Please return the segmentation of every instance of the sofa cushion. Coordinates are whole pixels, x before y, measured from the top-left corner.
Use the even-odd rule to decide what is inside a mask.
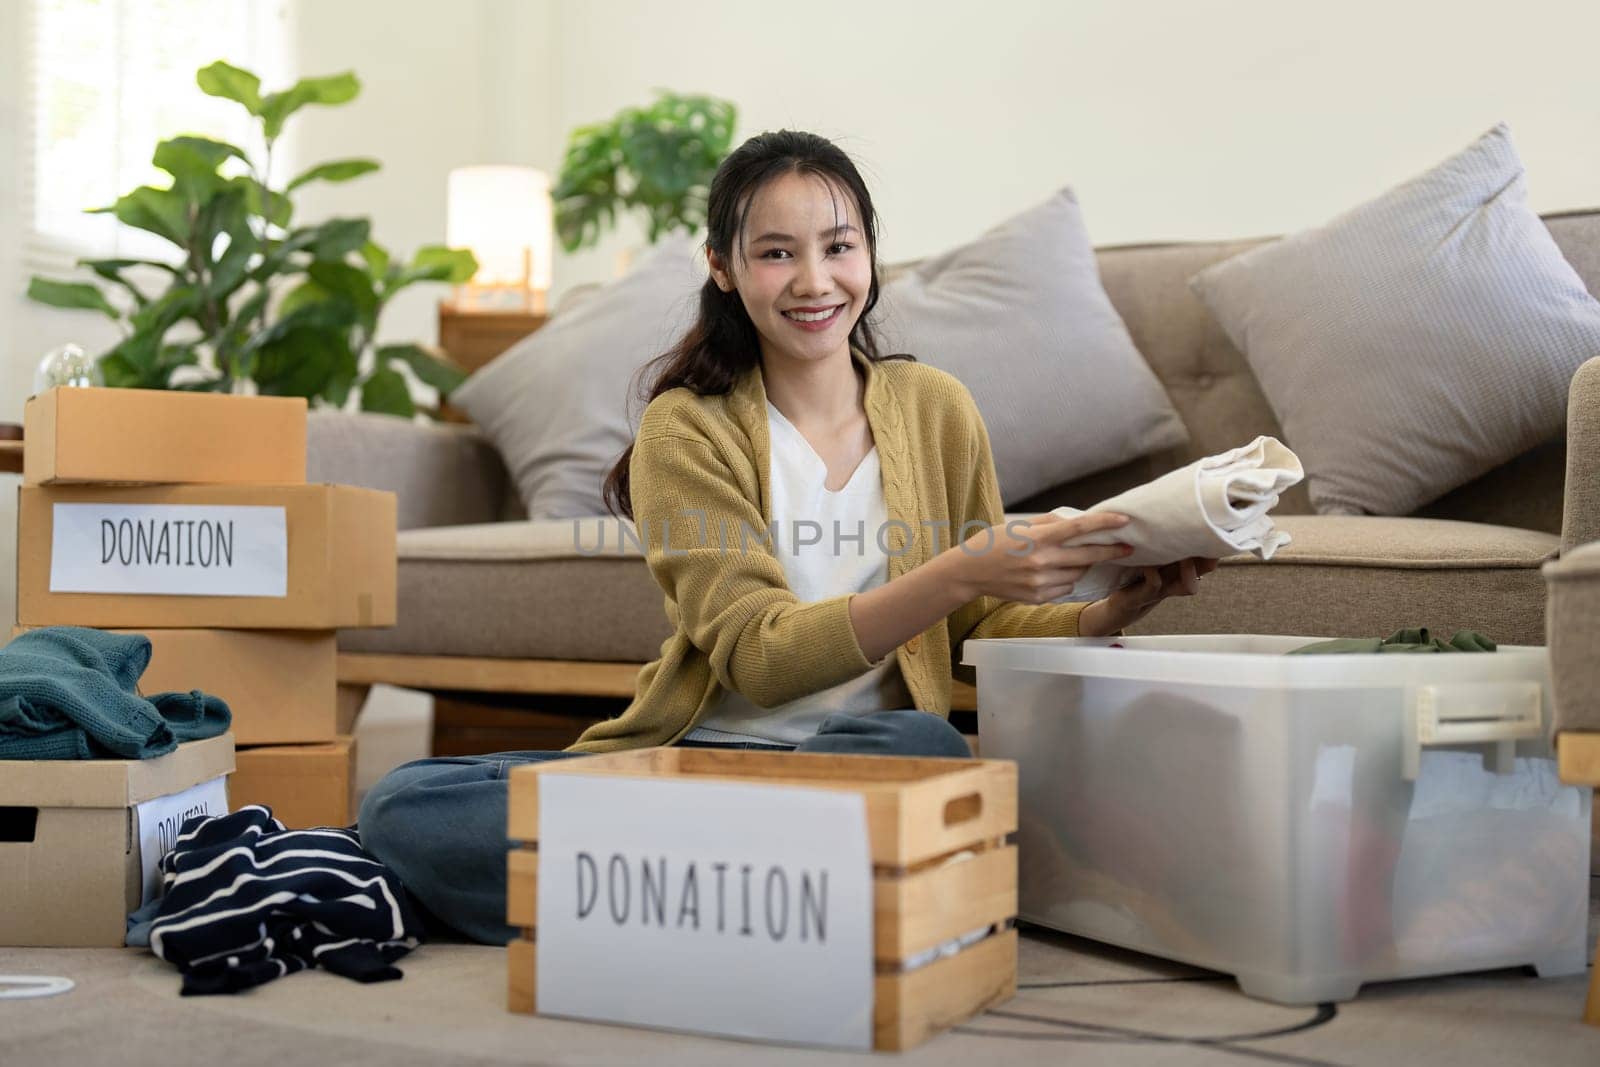
[[[971,393],[989,431],[1003,500],[1013,504],[1048,488],[1153,453],[1181,447],[1188,440],[1183,423],[1133,341],[1101,283],[1094,250],[1073,190],[1063,188],[1047,201],[1008,220],[974,240],[896,274],[884,287],[875,316],[884,353],[909,352],[921,361],[955,375]]]
[[[1504,644],[1544,644],[1545,589],[1540,567],[1559,550],[1559,537],[1543,532],[1447,520],[1338,516],[1279,516],[1275,522],[1295,539],[1266,563],[1247,555],[1228,558],[1194,597],[1170,599],[1130,633],[1283,633],[1322,637],[1384,636],[1406,625],[1423,625],[1445,633],[1464,628],[1477,630]]]
[[[1292,446],[1305,462],[1312,502],[1320,513],[1405,514],[1561,433],[1569,383],[1579,364],[1600,353],[1600,307],[1527,202],[1526,174],[1503,124],[1440,165],[1325,225],[1267,244],[1199,272],[1192,282],[1251,365]]]
[[[1406,624],[1478,629],[1507,644],[1543,644],[1544,587],[1539,565],[1554,555],[1558,541],[1552,534],[1445,520],[1282,516],[1277,523],[1295,538],[1270,563],[1235,556],[1191,598],[1176,598],[1161,606],[1135,633],[1295,633],[1329,637],[1386,634]],[[617,536],[630,525],[608,518],[514,522],[403,531],[399,537],[399,625],[389,629],[340,631],[340,646],[344,651],[498,658],[649,662],[669,636],[663,597],[634,541]]]
[[[576,546],[573,520],[520,521],[402,531],[398,539],[398,626],[386,629],[340,631],[340,649],[355,652],[503,658],[649,662],[672,632],[665,617],[663,595],[633,543],[617,548],[617,520],[607,517],[605,550],[592,555],[602,520],[590,518],[583,523],[581,548]]]
[[[472,376],[450,396],[496,447],[510,472],[527,514],[535,518],[563,518],[602,512],[602,480],[631,441],[643,405],[632,400],[634,374],[651,359],[666,351],[693,319],[696,294],[706,274],[687,238],[673,238],[652,249],[627,275],[564,307],[543,329],[521,341]]]

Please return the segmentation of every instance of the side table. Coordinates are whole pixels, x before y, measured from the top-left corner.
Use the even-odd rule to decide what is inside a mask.
[[[468,372],[476,371],[526,336],[538,330],[548,321],[548,315],[531,312],[490,310],[482,311],[465,311],[449,303],[440,303],[438,325],[439,345],[452,361]]]

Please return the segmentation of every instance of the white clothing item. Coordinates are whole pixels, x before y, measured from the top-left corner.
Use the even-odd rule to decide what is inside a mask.
[[[1120,529],[1099,531],[1064,542],[1068,545],[1127,543],[1136,549],[1129,557],[1092,566],[1064,601],[1097,600],[1128,582],[1128,568],[1161,566],[1192,557],[1215,559],[1248,551],[1265,561],[1291,540],[1289,534],[1277,529],[1270,515],[1284,491],[1301,481],[1305,473],[1297,456],[1277,439],[1263,434],[1248,445],[1202,459],[1092,506],[1087,513],[1108,512],[1128,515],[1130,522]],[[1066,506],[1051,511],[1062,518],[1074,518],[1086,513]]]
[[[855,592],[865,592],[887,582],[889,557],[877,538],[888,518],[878,453],[873,447],[838,492],[826,490],[827,466],[805,437],[768,401],[773,540],[789,589],[804,603]],[[845,682],[772,708],[762,708],[735,691],[725,689],[717,706],[686,737],[693,740],[797,744],[815,735],[824,717],[834,713],[860,714],[915,706],[893,650],[871,670]]]

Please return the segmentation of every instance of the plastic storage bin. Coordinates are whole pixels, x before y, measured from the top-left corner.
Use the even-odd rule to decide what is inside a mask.
[[[1041,925],[1231,974],[1246,994],[1287,1004],[1350,1000],[1364,982],[1528,964],[1547,977],[1585,970],[1590,791],[1560,783],[1545,735],[1550,713],[1549,660],[1543,648],[1503,648],[1494,654],[1283,656],[1316,638],[1222,635],[1104,639],[994,639],[966,641],[963,662],[976,668],[981,752],[1019,763],[1019,917]]]

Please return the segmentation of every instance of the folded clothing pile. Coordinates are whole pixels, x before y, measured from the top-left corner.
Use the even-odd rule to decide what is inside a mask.
[[[0,760],[148,759],[171,753],[180,742],[219,736],[231,726],[231,711],[223,700],[197,690],[140,696],[137,683],[151,660],[151,641],[143,635],[110,633],[95,629],[61,626],[25,632],[0,648]]]
[[[130,916],[128,944],[143,944],[184,973],[182,995],[231,994],[316,965],[363,983],[403,978],[392,962],[416,947],[422,927],[396,874],[363,850],[356,831],[330,828],[289,831],[264,807],[250,806],[225,816],[192,818],[184,824],[174,848],[161,859],[163,895]]]
[[[1162,566],[1189,558],[1218,558],[1249,552],[1265,561],[1290,540],[1289,534],[1277,529],[1269,513],[1284,492],[1304,478],[1303,467],[1294,453],[1274,437],[1262,435],[1248,445],[1202,459],[1094,505],[1086,512],[1065,506],[1051,511],[1062,519],[1103,512],[1127,515],[1130,521],[1125,527],[1086,534],[1064,543],[1071,546],[1126,543],[1135,549],[1130,556],[1092,566],[1065,600],[1097,600],[1126,583],[1128,568]]]

